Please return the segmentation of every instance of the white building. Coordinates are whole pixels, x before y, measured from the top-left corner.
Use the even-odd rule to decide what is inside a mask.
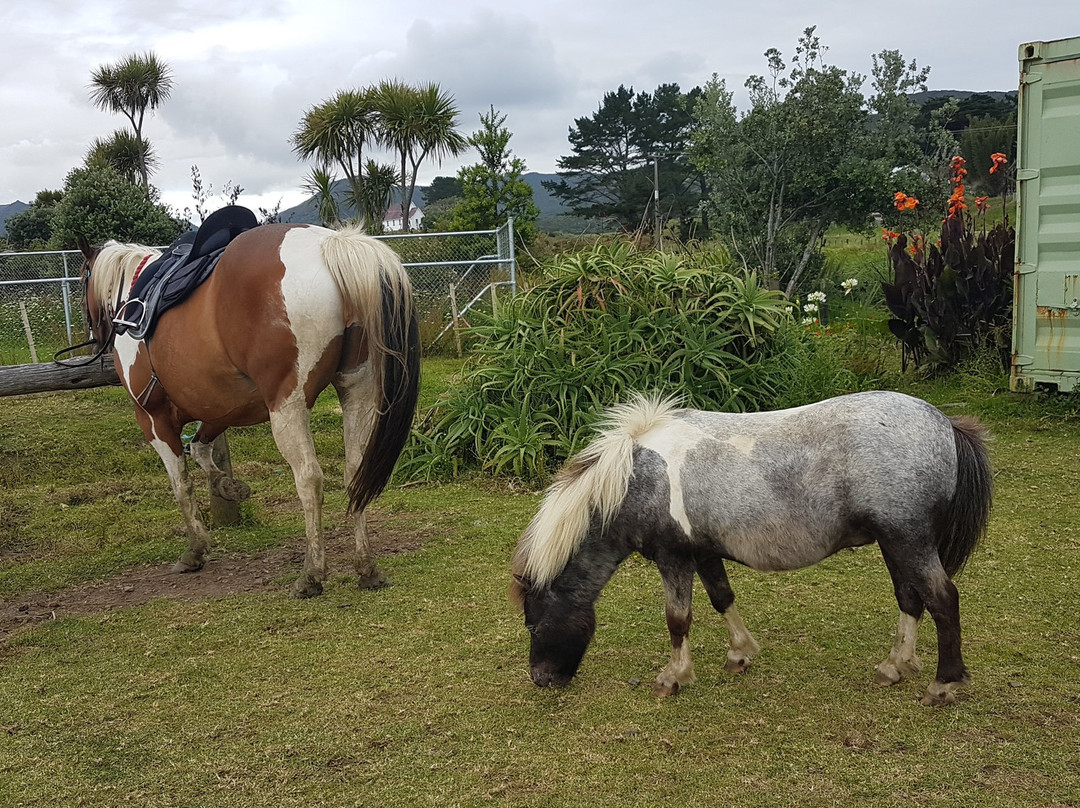
[[[403,225],[402,208],[401,204],[396,203],[389,206],[384,216],[383,227],[383,231],[388,233],[393,232],[399,232],[403,230]],[[412,205],[409,212],[409,229],[414,231],[419,229],[423,219],[423,211],[416,206]]]

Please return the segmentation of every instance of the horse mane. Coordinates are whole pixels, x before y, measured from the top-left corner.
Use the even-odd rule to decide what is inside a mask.
[[[94,296],[110,318],[114,315],[117,302],[125,298],[132,285],[136,270],[146,257],[157,258],[161,254],[159,250],[133,243],[122,243],[111,240],[105,243],[94,260],[90,281]]]
[[[565,567],[586,537],[594,512],[598,512],[604,525],[612,519],[624,500],[633,468],[634,441],[649,431],[669,422],[680,403],[677,399],[635,394],[630,401],[611,408],[600,425],[598,434],[583,451],[566,463],[546,492],[540,508],[520,539],[513,562],[514,582],[510,597],[521,604],[527,589],[547,587]]]

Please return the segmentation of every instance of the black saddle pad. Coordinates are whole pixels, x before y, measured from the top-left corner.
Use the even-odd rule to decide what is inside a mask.
[[[209,277],[228,244],[241,233],[259,225],[253,212],[240,206],[228,206],[212,213],[197,231],[189,231],[178,238],[160,258],[144,267],[136,281],[128,300],[114,318],[115,334],[129,333],[136,339],[149,339],[161,314],[184,300]]]

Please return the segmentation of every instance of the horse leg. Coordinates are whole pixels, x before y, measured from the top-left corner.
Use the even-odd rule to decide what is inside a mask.
[[[175,498],[185,521],[188,537],[188,547],[171,569],[174,574],[199,571],[205,563],[205,554],[209,547],[209,533],[200,515],[192,481],[187,471],[179,429],[174,427],[163,415],[153,416],[141,408],[136,408],[137,419],[149,441],[162,460],[168,474]]]
[[[278,409],[270,411],[270,421],[275,442],[292,471],[298,495],[304,512],[306,539],[306,548],[303,570],[292,589],[293,597],[304,598],[321,595],[327,575],[327,567],[321,530],[322,524],[323,489],[324,476],[316,457],[310,426],[310,412],[303,398],[303,390],[289,397]]]
[[[899,682],[904,678],[916,675],[921,671],[921,662],[915,654],[918,624],[924,612],[924,603],[916,584],[917,576],[908,551],[895,549],[891,540],[884,536],[879,542],[885,562],[893,582],[894,592],[900,611],[898,624],[893,646],[887,658],[875,666],[875,683],[884,686],[890,686]]]
[[[945,571],[933,545],[926,553],[912,552],[910,545],[898,548],[886,540],[881,548],[892,577],[901,616],[894,648],[888,659],[877,666],[876,682],[890,684],[920,670],[920,663],[914,652],[916,627],[925,607],[934,619],[938,641],[938,666],[936,678],[928,687],[921,703],[927,706],[943,706],[954,702],[956,688],[970,679],[962,659],[958,592]]]
[[[725,618],[730,638],[730,644],[726,657],[725,670],[730,673],[740,673],[748,668],[753,657],[760,651],[760,647],[747,628],[734,604],[735,597],[727,576],[723,560],[718,556],[698,557],[697,564],[698,573],[715,610]]]
[[[242,502],[250,498],[251,492],[250,487],[232,476],[231,466],[228,462],[228,446],[224,431],[211,441],[207,442],[202,434],[197,434],[190,444],[191,456],[207,475],[210,489],[212,495],[229,502]],[[226,466],[223,470],[219,464],[219,458],[223,459]]]
[[[655,681],[653,695],[659,698],[677,694],[683,685],[692,684],[695,680],[688,637],[692,620],[693,564],[685,560],[670,557],[657,559],[665,591],[665,615],[671,641],[672,650],[670,662],[662,669]]]
[[[376,413],[375,407],[377,394],[369,365],[365,365],[352,372],[339,374],[333,382],[342,408],[345,452],[345,483],[347,488],[358,469],[375,425]],[[376,558],[371,550],[368,536],[366,514],[363,510],[355,510],[352,515],[355,544],[354,566],[356,571],[358,587],[364,589],[378,589],[389,585],[389,581],[378,567]]]
[[[959,685],[968,682],[970,678],[963,661],[961,651],[961,636],[958,591],[935,555],[936,564],[924,581],[925,587],[921,594],[935,622],[938,640],[938,665],[936,679],[929,685],[921,703],[926,706],[943,706],[953,703],[956,699],[955,691]]]

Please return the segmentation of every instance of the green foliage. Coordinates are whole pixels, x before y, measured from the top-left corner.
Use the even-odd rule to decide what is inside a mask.
[[[730,411],[769,407],[791,371],[790,334],[780,335],[791,321],[782,295],[763,287],[755,273],[732,269],[728,255],[716,252],[691,254],[645,253],[622,241],[556,259],[536,285],[472,329],[474,360],[466,379],[429,413],[401,465],[405,476],[438,476],[472,467],[533,482],[540,481],[586,444],[602,409],[636,391],[678,394],[690,405]]]
[[[488,114],[480,114],[481,129],[473,133],[467,142],[479,152],[481,163],[461,168],[457,178],[464,197],[453,212],[452,229],[457,230],[495,229],[504,225],[509,217],[513,217],[515,233],[523,244],[530,245],[535,235],[535,223],[540,211],[533,201],[533,188],[521,178],[527,168],[524,160],[513,155],[508,146],[512,134],[505,126],[506,116],[499,113],[492,107]]]
[[[91,158],[96,153],[108,154],[110,165],[122,164],[122,170],[131,169],[141,181],[145,195],[149,198],[151,193],[149,176],[154,160],[150,146],[143,136],[144,117],[147,110],[154,110],[170,97],[172,86],[172,73],[167,63],[159,60],[154,53],[148,52],[142,55],[133,54],[112,65],[102,65],[91,73],[90,96],[93,104],[103,110],[124,115],[131,124],[132,133],[117,132],[110,141],[98,141],[92,149]]]
[[[57,203],[53,219],[52,247],[58,249],[71,249],[75,247],[77,235],[83,235],[93,243],[101,243],[109,239],[153,245],[169,244],[188,227],[187,222],[181,222],[172,217],[165,206],[148,199],[140,187],[123,179],[114,169],[106,166],[73,169],[66,178],[63,198]]]
[[[809,27],[800,39],[789,70],[776,49],[767,51],[769,77],[751,76],[746,83],[751,99],[751,110],[740,114],[724,81],[715,76],[707,85],[694,113],[698,125],[693,134],[693,159],[706,177],[711,192],[706,204],[712,230],[730,236],[738,253],[760,271],[769,285],[784,283],[790,296],[810,267],[820,266],[820,239],[832,223],[863,223],[874,204],[875,190],[883,187],[890,166],[879,158],[866,125],[867,115],[860,89],[862,77],[823,62],[825,50]]]
[[[677,219],[683,239],[690,238],[701,197],[702,179],[686,156],[693,119],[692,112],[702,91],[698,88],[683,94],[677,84],[663,84],[653,93],[638,93],[624,86],[605,94],[598,111],[588,118],[578,118],[568,134],[573,154],[558,159],[560,181],[543,183],[553,194],[569,204],[574,213],[587,218],[614,221],[624,232],[634,232],[648,224],[648,215],[653,195],[653,161],[660,155],[658,174],[662,219]]]
[[[46,191],[38,192],[36,200],[25,210],[8,218],[5,223],[7,238],[12,250],[22,251],[31,250],[45,250],[52,236],[53,220],[56,203],[63,194]]]
[[[909,356],[916,365],[927,359],[932,370],[950,369],[972,355],[988,350],[995,352],[1004,368],[1009,367],[1015,245],[1015,230],[1006,220],[977,232],[971,215],[966,211],[963,158],[955,157],[952,162],[954,191],[949,201],[949,214],[942,223],[938,243],[930,243],[921,235],[908,236],[902,233],[890,233],[889,263],[892,271],[892,283],[882,283],[887,307],[893,315],[888,327],[903,345],[905,369]],[[984,197],[976,202],[986,206]]]

